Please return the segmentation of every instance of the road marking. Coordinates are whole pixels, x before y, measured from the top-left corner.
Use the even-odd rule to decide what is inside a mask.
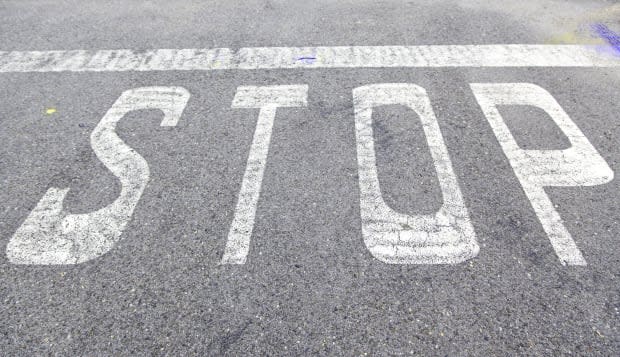
[[[355,109],[355,125],[360,192],[360,208],[364,241],[372,255],[383,262],[395,264],[454,264],[475,257],[479,251],[475,236],[445,144],[428,96],[423,88],[413,84],[374,84],[353,89],[353,97]],[[396,212],[387,205],[383,199],[380,188],[376,163],[372,124],[372,111],[374,106],[397,104],[404,105],[415,111],[419,116],[438,177],[443,197],[443,204],[435,214],[413,216]]]
[[[129,112],[141,109],[159,109],[165,114],[160,126],[176,126],[190,96],[188,91],[180,87],[143,87],[123,92],[99,123],[91,135],[91,145],[98,158],[121,182],[121,191],[119,196],[113,203],[96,211],[83,214],[70,214],[63,209],[63,202],[70,188],[50,188],[9,241],[6,252],[9,261],[16,264],[36,264],[40,265],[63,264],[76,264],[90,260],[107,253],[120,238],[121,234],[129,220],[149,180],[149,168],[146,160],[125,143],[115,132],[116,124]]]
[[[0,52],[0,73],[21,72],[88,72],[137,71],[263,69],[292,68],[372,68],[395,67],[620,67],[620,59],[610,54],[611,46],[509,44],[505,45],[442,45],[420,46],[348,46],[326,47],[270,47],[242,48],[236,51],[229,48],[201,49],[156,49],[137,51],[127,49],[113,50],[22,51],[12,51]],[[311,61],[296,61],[301,57],[307,57],[309,52],[315,59]]]
[[[356,88],[355,118],[364,242],[375,257],[387,263],[427,264],[456,263],[476,256],[479,249],[446,148],[424,89],[412,84],[383,84]],[[368,46],[306,47],[279,47],[192,49],[32,51],[0,52],[0,73],[41,72],[96,72],[257,69],[442,67],[620,67],[620,57],[611,54],[614,47],[608,46],[513,44],[508,45]],[[152,87],[125,91],[91,134],[91,143],[98,157],[122,181],[121,195],[111,205],[87,214],[68,214],[61,206],[69,189],[50,188],[11,239],[7,247],[7,255],[11,262],[22,264],[73,264],[90,260],[107,252],[119,239],[148,181],[149,175],[148,164],[114,133],[116,123],[128,111],[144,108],[160,108],[166,113],[161,125],[176,125],[189,97],[189,92],[177,87]],[[613,172],[557,103],[544,89],[510,84],[508,90],[501,85],[471,84],[474,91],[562,263],[584,265],[585,261],[544,190],[544,186],[596,185],[613,179]],[[383,104],[405,104],[417,112],[421,119],[437,172],[444,200],[442,208],[434,215],[409,216],[390,210],[381,197],[377,175],[371,124],[372,107]],[[242,264],[246,261],[277,107],[306,106],[308,85],[239,88],[231,106],[238,108],[261,108],[222,262],[226,264]],[[522,102],[545,109],[568,136],[573,146],[566,150],[520,150],[495,107],[498,103],[518,104]],[[547,160],[560,160],[561,175],[545,164]],[[530,90],[535,94],[520,92],[518,88]]]
[[[236,207],[232,224],[229,232],[224,254],[221,261],[222,264],[245,264],[250,245],[250,240],[253,229],[256,211],[269,149],[273,125],[276,113],[277,107],[296,107],[307,106],[307,99],[308,85],[278,85],[261,87],[249,86],[238,87],[237,91],[232,103],[232,108],[260,108],[257,122]]]
[[[477,100],[492,128],[541,223],[561,263],[571,265],[586,265],[586,262],[567,229],[563,225],[562,219],[544,190],[544,186],[588,186],[609,183],[615,174],[585,136],[548,91],[536,85],[528,83],[471,83],[471,88]],[[545,111],[568,138],[571,144],[570,148],[562,150],[525,150],[520,148],[498,110],[497,105],[529,105],[539,107]]]

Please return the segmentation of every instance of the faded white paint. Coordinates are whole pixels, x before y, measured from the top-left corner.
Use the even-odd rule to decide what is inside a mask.
[[[470,85],[481,107],[535,211],[556,253],[562,264],[577,265],[586,265],[586,262],[544,189],[549,186],[587,186],[608,183],[615,175],[609,166],[549,92],[539,86],[529,83],[474,83]],[[520,148],[498,110],[497,105],[527,105],[539,107],[547,113],[567,137],[571,144],[570,148],[562,150],[525,150]]]
[[[127,49],[109,50],[29,51],[0,52],[0,73],[13,72],[58,72],[62,71],[83,72],[128,71],[207,70],[299,68],[372,68],[395,67],[620,67],[620,60],[612,54],[611,46],[508,44],[504,45],[442,45],[420,46],[348,46],[326,47],[270,47],[242,48],[236,51],[229,48],[199,49],[154,49],[143,51],[135,51]],[[296,59],[310,55],[317,58],[312,61],[300,61]]]
[[[121,139],[115,132],[116,125],[127,112],[142,109],[159,109],[165,114],[160,126],[176,126],[190,96],[188,91],[180,87],[143,87],[123,92],[99,123],[90,136],[92,148],[100,161],[118,178],[121,184],[120,196],[111,204],[93,212],[81,214],[71,214],[63,209],[63,202],[70,188],[50,188],[12,237],[7,246],[7,256],[10,262],[17,264],[38,264],[42,265],[61,264],[77,264],[96,258],[108,252],[121,237],[122,232],[129,220],[149,180],[149,168],[147,162]]]
[[[257,122],[237,203],[224,254],[221,263],[226,264],[245,264],[250,245],[250,240],[253,229],[256,211],[263,179],[276,111],[278,107],[294,107],[307,106],[308,85],[277,85],[260,87],[250,86],[243,86],[238,88],[232,103],[232,108],[260,108]]]
[[[478,247],[435,117],[422,88],[410,85],[379,85],[356,88],[356,129],[361,182],[365,242],[373,254],[381,260],[394,263],[454,263],[477,255]],[[279,47],[195,49],[109,50],[21,51],[0,52],[0,73],[29,72],[85,72],[258,69],[299,68],[311,69],[326,68],[461,67],[620,67],[620,61],[606,46],[513,44],[506,45],[370,46],[306,47]],[[141,156],[134,152],[114,134],[115,124],[126,111],[156,106],[167,114],[161,125],[175,125],[190,95],[181,88],[154,87],[125,92],[94,131],[90,139],[97,155],[122,183],[122,195],[112,204],[89,214],[69,214],[61,208],[68,189],[50,188],[9,242],[7,254],[11,262],[25,264],[67,264],[85,261],[105,253],[118,240],[148,180],[148,165]],[[520,150],[494,107],[495,100],[512,103],[507,97],[490,93],[498,88],[505,93],[507,88],[473,83],[480,102],[503,146],[562,262],[573,264],[586,264],[544,191],[543,186],[570,185],[592,185],[610,181],[614,174],[579,130],[553,100],[537,99],[517,91],[521,97],[545,106],[574,144],[571,149],[551,151]],[[430,216],[406,216],[390,210],[381,199],[376,173],[370,116],[373,105],[406,103],[420,115],[433,157],[444,197],[444,204],[437,214]],[[232,107],[261,108],[235,214],[222,263],[244,263],[247,255],[275,113],[278,106],[306,106],[307,86],[275,86],[271,87],[240,87]],[[372,91],[396,93],[402,97],[387,97],[383,94],[368,94]],[[310,61],[297,60],[310,54],[317,59]],[[550,168],[550,160],[562,168]],[[380,206],[367,206],[374,202]]]
[[[360,192],[360,207],[364,242],[373,256],[386,263],[403,264],[435,264],[458,263],[476,256],[479,250],[475,236],[446,147],[429,99],[424,89],[414,84],[376,84],[355,88],[353,92]],[[436,170],[443,198],[443,205],[435,214],[423,215],[409,215],[397,212],[390,208],[383,199],[380,188],[376,163],[372,124],[373,107],[392,104],[405,105],[417,113],[421,121],[428,145]]]

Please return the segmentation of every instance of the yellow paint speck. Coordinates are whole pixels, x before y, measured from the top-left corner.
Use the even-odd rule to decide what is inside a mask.
[[[47,108],[45,112],[47,115],[51,115],[55,113],[56,113],[56,109],[54,108]]]

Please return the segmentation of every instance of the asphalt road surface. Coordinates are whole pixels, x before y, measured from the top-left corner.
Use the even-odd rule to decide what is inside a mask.
[[[604,1],[522,1],[518,2],[442,1],[11,1],[0,2],[0,192],[0,355],[390,355],[501,356],[620,355],[620,184],[615,174],[620,170],[620,6]]]

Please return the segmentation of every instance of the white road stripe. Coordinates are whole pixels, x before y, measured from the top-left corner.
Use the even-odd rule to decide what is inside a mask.
[[[121,237],[122,232],[129,221],[136,206],[149,180],[150,172],[146,160],[125,143],[115,132],[117,123],[129,112],[142,109],[159,109],[165,114],[160,126],[176,126],[191,94],[185,89],[180,87],[143,87],[125,91],[108,111],[91,134],[91,144],[96,155],[121,183],[121,191],[118,198],[112,203],[93,212],[78,214],[69,214],[63,207],[63,202],[70,188],[49,188],[33,210],[12,237],[7,246],[6,253],[10,262],[16,264],[37,264],[41,265],[64,264],[75,264],[91,260],[108,252]]]
[[[535,211],[561,263],[571,265],[586,265],[586,262],[567,229],[549,197],[545,192],[544,187],[557,186],[590,186],[608,183],[613,179],[614,173],[590,142],[548,91],[532,83],[471,83],[471,88],[494,132]],[[571,143],[571,147],[563,150],[527,150],[520,148],[497,107],[507,105],[531,105],[543,109],[563,132]]]
[[[455,264],[475,257],[479,251],[474,231],[439,127],[428,96],[424,89],[414,84],[402,83],[386,83],[358,87],[353,90],[355,113],[355,124],[360,192],[360,208],[364,241],[372,256],[384,262],[394,264]],[[377,170],[372,124],[372,112],[374,107],[391,104],[405,105],[418,114],[434,164],[443,198],[443,204],[436,213],[424,215],[409,215],[398,212],[389,207],[382,197]]]
[[[370,68],[393,67],[620,67],[620,59],[609,46],[508,44],[504,45],[440,45],[418,46],[347,46],[325,47],[270,47],[242,48],[236,51],[229,48],[203,49],[156,49],[137,51],[127,49],[113,50],[22,51],[0,52],[0,73],[21,72],[89,72],[199,70],[301,68]],[[312,61],[300,60],[309,56],[315,57]]]
[[[296,107],[307,106],[307,99],[308,85],[277,85],[260,87],[250,86],[243,86],[238,88],[232,104],[232,108],[260,108],[257,122],[238,199],[225,250],[221,264],[244,264],[250,247],[250,240],[254,225],[255,216],[267,160],[273,125],[278,107]]]

